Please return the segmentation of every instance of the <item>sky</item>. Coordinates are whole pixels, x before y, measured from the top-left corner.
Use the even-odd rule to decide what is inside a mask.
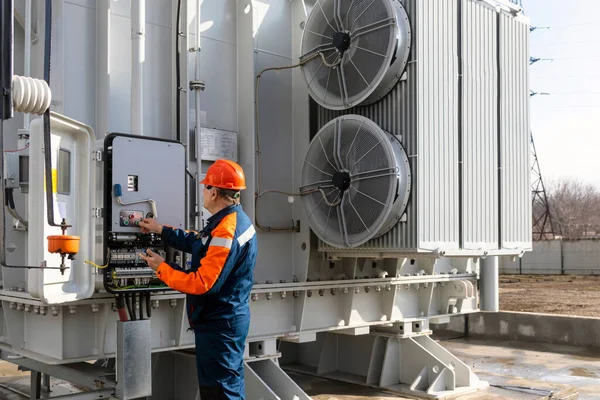
[[[531,126],[542,175],[546,186],[560,179],[576,179],[593,185],[600,189],[600,0],[523,0],[523,7],[533,27],[539,27],[531,33],[530,53],[532,57],[543,59],[530,66],[530,89],[539,93],[531,98]]]

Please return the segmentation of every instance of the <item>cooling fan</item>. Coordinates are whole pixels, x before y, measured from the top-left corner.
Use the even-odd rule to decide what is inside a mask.
[[[317,0],[305,24],[302,38],[300,59],[305,80],[311,97],[323,107],[334,110],[346,109],[360,104],[364,105],[371,104],[385,96],[398,82],[407,63],[410,49],[411,36],[409,20],[405,10],[398,0]]]
[[[408,158],[405,151],[397,137],[386,132],[370,119],[357,115],[345,115],[332,120],[319,131],[310,144],[303,167],[301,193],[309,224],[318,237],[329,245],[340,248],[359,246],[388,232],[400,219],[406,208],[410,194],[411,176]]]

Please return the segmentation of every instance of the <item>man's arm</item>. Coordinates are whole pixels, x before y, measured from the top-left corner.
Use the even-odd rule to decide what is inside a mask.
[[[226,216],[212,232],[212,238],[206,256],[200,260],[200,265],[197,270],[191,271],[182,271],[174,269],[164,262],[159,265],[157,272],[157,276],[169,286],[174,289],[189,294],[194,294],[199,295],[207,293],[213,289],[219,278],[223,281],[232,269],[235,262],[235,256],[238,250],[238,246],[237,241],[234,241],[236,226],[236,214],[233,213]]]
[[[193,244],[196,239],[197,232],[178,229],[168,225],[163,225],[153,218],[144,218],[139,225],[143,234],[152,233],[157,233],[161,235],[166,244],[176,249],[184,252],[191,253]]]
[[[196,239],[197,232],[193,231],[187,231],[180,229],[176,229],[172,227],[165,225],[162,229],[162,237],[166,244],[176,249],[187,253],[191,253],[194,242],[198,239]]]

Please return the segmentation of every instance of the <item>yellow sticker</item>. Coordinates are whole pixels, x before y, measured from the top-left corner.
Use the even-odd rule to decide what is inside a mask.
[[[56,169],[52,169],[52,179],[53,193],[57,193],[57,171]],[[46,190],[46,185],[45,174],[44,177],[44,193]]]

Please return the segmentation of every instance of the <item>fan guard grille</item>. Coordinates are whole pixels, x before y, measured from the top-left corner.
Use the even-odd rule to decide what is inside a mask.
[[[308,19],[303,33],[301,49],[301,61],[311,60],[302,65],[303,72],[310,94],[317,103],[326,108],[337,110],[346,109],[359,104],[367,104],[375,101],[384,96],[397,82],[406,65],[410,48],[410,28],[407,14],[398,0],[317,0]]]
[[[392,135],[384,131],[368,118],[356,115],[346,115],[331,121],[320,130],[311,143],[305,159],[302,175],[302,183],[303,201],[310,226],[320,239],[334,247],[356,247],[385,233],[395,225],[406,208],[410,191],[410,170],[407,156],[399,141]]]

